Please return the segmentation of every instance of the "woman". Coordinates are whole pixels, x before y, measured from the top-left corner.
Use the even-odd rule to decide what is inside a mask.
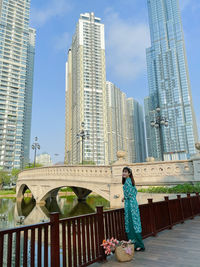
[[[141,226],[140,215],[138,204],[136,199],[137,191],[136,187],[135,186],[135,182],[133,176],[132,171],[129,167],[123,167],[122,180],[124,194],[124,198],[121,200],[124,201],[125,199],[125,206],[124,204],[125,212],[125,230],[128,236],[128,240],[131,240],[133,244],[134,243],[136,252],[137,251],[144,251],[145,249],[141,234],[142,230]]]

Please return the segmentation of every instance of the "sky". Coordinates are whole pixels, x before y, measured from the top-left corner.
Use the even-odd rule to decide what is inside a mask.
[[[65,108],[65,66],[67,59],[67,52],[70,47],[72,38],[80,13],[90,12],[94,12],[96,17],[100,17],[105,25],[106,59],[106,72],[107,80],[112,82],[130,97],[136,98],[143,105],[143,100],[148,94],[148,88],[145,49],[150,46],[150,42],[147,7],[147,0],[40,0],[31,0],[31,15],[30,26],[36,28],[36,42],[33,95],[32,125],[31,134],[31,143],[37,135],[41,148],[39,153],[46,152],[50,154],[54,163],[64,161]],[[198,127],[200,134],[200,78],[200,22],[199,18],[200,6],[200,0],[180,0],[180,4],[189,70],[194,107],[197,119]],[[33,157],[33,151],[31,151],[31,160]]]

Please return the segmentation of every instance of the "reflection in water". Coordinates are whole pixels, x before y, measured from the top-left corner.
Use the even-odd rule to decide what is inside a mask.
[[[35,206],[35,200],[31,198],[23,198],[22,201],[17,201],[16,203],[18,214],[18,216],[23,216],[27,217],[33,209]]]
[[[0,199],[0,215],[5,214],[7,218],[6,220],[0,220],[0,229],[3,229],[13,227],[17,225],[17,221],[20,215],[25,217],[23,224],[27,225],[49,220],[50,213],[55,212],[60,212],[60,218],[64,218],[76,216],[84,214],[95,213],[95,207],[99,205],[103,205],[105,209],[109,207],[109,202],[102,198],[98,196],[92,196],[88,197],[86,202],[78,202],[76,197],[72,196],[67,197],[57,198],[53,198],[48,200],[45,206],[36,205],[35,200],[31,198],[25,198],[20,202],[16,202],[15,199]]]

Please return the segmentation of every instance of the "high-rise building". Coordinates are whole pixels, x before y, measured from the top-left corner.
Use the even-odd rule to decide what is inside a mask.
[[[143,108],[136,100],[132,98],[129,98],[126,100],[127,104],[127,121],[128,141],[128,158],[129,162],[145,162],[146,158],[146,148],[144,123],[144,119]]]
[[[147,96],[144,100],[144,112],[146,128],[146,137],[148,153],[147,152],[148,156],[149,157],[153,157],[152,146],[151,137],[150,133],[151,135],[151,127],[150,114],[149,110],[150,112],[150,98],[148,97]]]
[[[143,108],[137,101],[132,98],[127,98],[125,93],[124,93],[111,82],[106,82],[107,96],[107,121],[108,143],[108,153],[109,163],[114,163],[117,159],[117,151],[122,150],[126,152],[127,156],[126,160],[131,163],[138,162],[144,162],[146,159],[146,147],[144,125]]]
[[[18,168],[29,160],[30,135],[31,121],[32,99],[33,75],[35,44],[35,30],[29,27],[30,5],[30,0],[20,0],[16,1],[10,0],[1,0],[0,3],[0,166],[7,170],[11,170],[13,167]]]
[[[43,153],[36,156],[36,162],[37,164],[41,164],[43,166],[49,166],[53,165],[51,157],[48,153]]]
[[[147,119],[146,124],[152,121],[151,125],[156,127],[147,128],[147,132],[150,130],[149,136],[151,144],[150,150],[154,158],[158,160],[171,160],[186,159],[195,153],[195,143],[198,137],[196,122],[193,106],[191,92],[187,61],[185,47],[179,4],[178,0],[147,0],[148,6],[151,41],[151,47],[147,49],[146,53],[147,57],[147,63],[149,87],[149,121]],[[168,121],[168,127],[163,126],[165,121]]]
[[[128,121],[127,115],[126,95],[118,88],[112,83],[107,81],[106,83],[107,101],[107,121],[108,143],[108,155],[109,163],[114,163],[117,159],[117,151],[122,150],[128,152],[128,134],[129,134],[127,129],[128,125],[127,121]],[[128,154],[130,153],[127,153],[127,160],[128,158]]]
[[[65,162],[68,164],[75,164],[80,163],[83,161],[89,161],[99,165],[108,163],[108,147],[107,132],[106,128],[107,124],[106,107],[106,81],[105,58],[104,26],[101,22],[100,18],[95,17],[94,13],[86,13],[80,15],[80,17],[76,27],[76,31],[73,37],[71,48],[68,55],[68,60],[66,70],[66,126],[65,149]],[[82,139],[79,134],[83,126],[88,138]],[[82,145],[82,140],[84,141]]]

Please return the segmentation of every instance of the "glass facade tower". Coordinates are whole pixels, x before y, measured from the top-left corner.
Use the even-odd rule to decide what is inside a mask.
[[[6,170],[10,170],[13,168],[19,168],[27,162],[29,161],[30,136],[31,124],[32,100],[33,73],[35,46],[35,30],[29,27],[30,5],[30,0],[0,0],[0,167]]]
[[[195,143],[198,139],[198,135],[195,116],[193,108],[190,84],[185,47],[179,4],[178,0],[147,0],[148,6],[151,41],[151,47],[146,50],[149,87],[149,97],[145,104],[146,108],[145,113],[146,119],[146,127],[148,135],[150,147],[148,147],[151,156],[158,160],[178,160],[190,158],[190,156],[196,153],[195,148]],[[168,120],[168,127],[161,126],[159,127],[152,127],[149,125],[151,121],[155,121],[158,117],[162,120]]]

